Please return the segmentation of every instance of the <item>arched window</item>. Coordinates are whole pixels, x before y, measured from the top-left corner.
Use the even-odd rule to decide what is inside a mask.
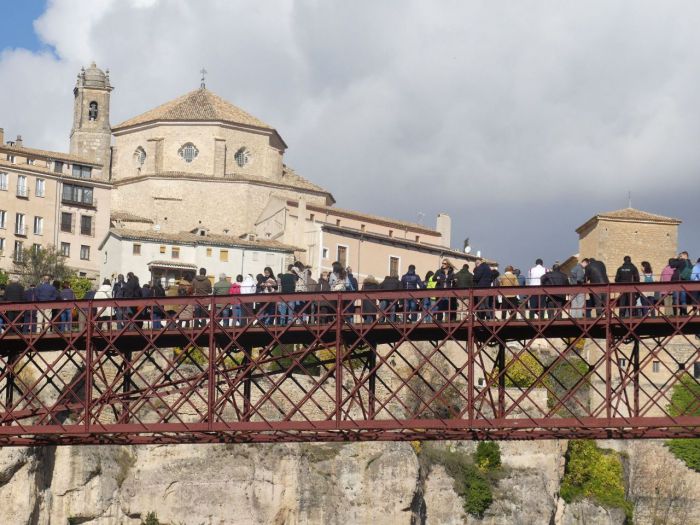
[[[178,152],[179,156],[184,160],[190,164],[198,155],[198,150],[193,143],[189,142],[182,146]]]
[[[96,101],[91,101],[89,104],[89,121],[93,121],[97,120],[98,114],[98,105]]]
[[[250,153],[244,146],[236,152],[234,156],[235,161],[240,168],[245,167],[250,161]]]
[[[146,153],[144,149],[140,146],[135,150],[134,155],[134,157],[133,155],[135,165],[140,168],[144,165],[146,158]]]

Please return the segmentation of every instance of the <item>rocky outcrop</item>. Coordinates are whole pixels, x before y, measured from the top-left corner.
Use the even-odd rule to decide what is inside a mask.
[[[249,445],[105,446],[26,448],[0,448],[0,523],[42,525],[57,524],[138,525],[148,512],[155,511],[162,524],[212,525],[260,523],[278,525],[292,525],[312,523],[333,524],[462,525],[524,525],[549,523],[555,525],[623,525],[624,511],[599,507],[588,500],[566,504],[559,497],[559,487],[564,471],[565,441],[500,443],[504,470],[493,489],[494,501],[480,520],[465,513],[461,496],[455,492],[453,480],[443,466],[435,465],[425,471],[409,443]],[[700,494],[699,474],[687,470],[660,442],[602,442],[601,446],[618,449],[626,458],[629,498],[635,505],[635,523],[692,523]],[[465,454],[473,454],[475,443],[463,442],[440,445]]]

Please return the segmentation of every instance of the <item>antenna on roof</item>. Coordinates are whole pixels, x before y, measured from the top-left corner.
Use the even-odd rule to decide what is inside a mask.
[[[205,84],[206,74],[209,72],[204,68],[203,67],[200,71],[201,75],[201,81],[200,88],[204,89],[205,88]]]

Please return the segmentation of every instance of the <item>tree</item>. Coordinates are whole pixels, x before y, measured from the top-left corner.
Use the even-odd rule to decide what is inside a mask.
[[[65,263],[64,257],[58,252],[54,246],[50,245],[45,248],[41,247],[36,250],[28,250],[23,253],[22,261],[14,261],[14,270],[20,277],[20,281],[26,285],[39,283],[43,275],[49,275],[54,279],[62,281],[71,279],[75,275],[75,271]]]
[[[0,271],[0,285],[7,285],[9,281],[9,274],[1,270]]]
[[[76,299],[83,299],[87,293],[92,287],[93,283],[88,278],[82,277],[73,276],[69,281],[71,289],[72,289],[75,295]]]

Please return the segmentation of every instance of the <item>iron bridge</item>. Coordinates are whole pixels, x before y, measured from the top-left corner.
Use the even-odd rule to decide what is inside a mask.
[[[36,445],[475,439],[639,438],[700,437],[700,315],[693,305],[700,294],[700,282],[648,284],[245,295],[0,304],[0,446]],[[590,309],[577,307],[582,296],[592,300]]]

